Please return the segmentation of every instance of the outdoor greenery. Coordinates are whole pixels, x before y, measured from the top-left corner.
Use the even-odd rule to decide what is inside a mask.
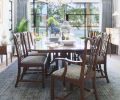
[[[47,21],[48,25],[48,27],[52,24],[56,25],[54,26],[59,26],[59,22],[53,17],[49,17]]]
[[[28,30],[28,23],[27,19],[23,17],[17,25],[14,31],[15,32],[23,32]]]
[[[87,32],[91,30],[98,30],[99,26],[99,3],[77,3],[65,5],[66,4],[60,5],[56,5],[52,3],[48,4],[48,5],[44,3],[38,2],[36,2],[35,11],[36,15],[35,13],[35,20],[36,18],[35,22],[36,32],[39,33],[40,33],[42,27],[43,29],[43,25],[40,24],[44,22],[43,20],[47,19],[46,21],[47,25],[44,25],[44,27],[47,26],[49,27],[51,23],[55,23],[53,24],[58,25],[58,23],[63,23],[63,21],[67,18],[69,22],[71,25],[72,26],[78,30],[82,29],[83,27],[86,32]],[[44,34],[46,31],[47,30],[44,30]],[[44,13],[45,12],[47,13]]]

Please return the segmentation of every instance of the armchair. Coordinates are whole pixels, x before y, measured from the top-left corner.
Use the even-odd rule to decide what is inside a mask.
[[[80,90],[80,100],[85,100],[85,94],[84,90],[86,90],[95,94],[95,96],[96,100],[98,100],[98,98],[96,86],[96,67],[97,63],[96,63],[98,52],[100,48],[101,38],[95,38],[94,40],[89,38],[88,37],[85,41],[85,47],[83,57],[84,59],[81,61],[72,61],[65,58],[58,58],[55,60],[61,60],[65,62],[65,66],[62,68],[54,72],[53,73],[51,76],[51,100],[59,99],[62,100],[66,98],[69,94],[65,95],[62,97],[55,96],[55,80],[57,80],[57,79],[62,81],[66,83],[67,82],[71,83],[70,84],[78,86]],[[93,91],[88,90],[90,89],[85,89],[85,81],[88,80],[92,80]],[[89,62],[86,66],[86,56],[88,52],[88,51],[87,47],[89,42],[90,44],[90,51],[89,49],[90,54],[89,58]],[[67,63],[80,64],[78,65],[70,65],[69,64],[69,67]]]

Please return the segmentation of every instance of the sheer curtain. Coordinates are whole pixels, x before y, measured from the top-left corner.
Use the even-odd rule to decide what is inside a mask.
[[[105,32],[106,27],[110,27],[108,28],[112,27],[112,0],[102,0],[102,31]]]
[[[27,18],[27,4],[28,0],[17,0],[17,22],[19,22],[23,17]]]

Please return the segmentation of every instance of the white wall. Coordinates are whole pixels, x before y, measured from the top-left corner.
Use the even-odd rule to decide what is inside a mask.
[[[120,13],[120,0],[113,0],[113,12],[117,11],[120,15]],[[112,27],[116,27],[120,30],[120,16],[119,14],[118,16],[113,16],[113,22],[114,26]],[[119,47],[118,52],[119,56],[120,54],[120,31],[119,31],[118,35],[119,33],[119,44],[118,49]]]
[[[7,37],[8,40],[10,35],[9,28],[9,8],[8,3],[9,5],[9,0],[3,0],[3,8],[2,6],[3,10],[2,17],[3,15],[2,19],[2,23],[0,23],[0,43],[3,35],[4,35],[8,36]]]

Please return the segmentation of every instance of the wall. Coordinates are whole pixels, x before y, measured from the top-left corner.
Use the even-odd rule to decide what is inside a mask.
[[[9,4],[9,0],[3,0],[3,4],[2,7],[3,5],[2,10],[3,10],[2,13],[2,22],[0,24],[0,41],[1,41],[3,34],[7,36],[7,38],[8,40],[10,35],[9,28],[9,16],[8,18],[9,14],[9,6],[5,6]]]
[[[119,14],[118,16],[113,16],[113,27],[115,27],[119,29],[120,30],[120,16]],[[113,0],[113,12],[117,11],[120,15],[120,13],[120,6],[119,8],[120,4],[120,0]],[[119,33],[119,42],[118,49],[118,53],[120,56],[120,31],[119,31],[118,35]]]
[[[17,22],[21,22],[20,21],[23,17],[26,18],[27,18],[27,4],[28,0],[17,0]]]
[[[113,8],[113,12],[116,11],[120,14],[120,6],[119,8],[120,4],[120,0],[113,0],[113,4],[114,4]],[[120,27],[120,15],[116,16],[114,16],[114,22],[113,23],[115,24],[114,27]]]

